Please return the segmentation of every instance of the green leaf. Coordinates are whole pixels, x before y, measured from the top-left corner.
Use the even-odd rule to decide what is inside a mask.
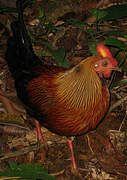
[[[40,42],[41,44],[46,46],[47,47],[52,51],[56,50],[55,49],[49,42],[43,40],[43,41]]]
[[[21,179],[29,179],[34,180],[38,179],[53,180],[57,180],[57,178],[48,174],[48,169],[41,165],[35,164],[26,164],[16,165],[14,162],[14,165],[11,161],[10,165],[11,163],[11,167],[7,169],[2,172],[0,172],[0,177],[21,177]]]
[[[126,44],[122,41],[115,38],[108,38],[104,40],[104,44],[106,45],[110,45],[111,46],[117,47],[122,50],[125,50],[126,48]]]
[[[125,50],[126,51],[122,50],[118,49],[120,48],[113,47],[112,46],[111,51],[113,55],[117,60],[119,65],[123,72],[127,72],[127,51]]]
[[[102,9],[91,8],[90,10],[94,16],[95,16],[97,20],[102,20],[105,16],[106,18],[107,14],[106,10]]]
[[[44,17],[44,13],[40,6],[38,6],[39,16],[38,15],[39,19],[42,19]]]
[[[14,161],[10,161],[8,162],[11,169],[13,169],[17,167],[17,163]]]
[[[124,36],[127,40],[127,35],[125,35]]]
[[[98,43],[97,41],[89,41],[88,44],[89,49],[93,56],[97,55],[96,47]]]
[[[64,49],[62,48],[60,48],[56,50],[51,44],[46,41],[42,41],[41,44],[45,45],[47,48],[48,46],[48,48],[51,53],[53,57],[56,61],[58,65],[58,66],[66,68],[69,68],[70,66],[69,62],[67,61],[65,61],[65,57],[66,53]]]
[[[31,3],[35,5],[39,12],[39,14],[38,18],[41,19],[44,17],[44,13],[41,7],[37,1],[32,1]]]
[[[51,52],[53,56],[57,62],[59,66],[63,66],[63,62],[65,57],[65,50],[62,48],[61,48],[57,50],[51,50]]]
[[[121,37],[119,36],[123,37],[127,37],[127,32],[124,32],[126,31],[115,29],[117,30],[113,30],[107,31],[102,32],[103,36],[110,36]]]
[[[127,4],[123,4],[119,5],[116,5],[112,6],[102,9],[97,9],[95,8],[91,9],[91,10],[93,14],[97,19],[97,20],[101,21],[114,20],[121,18],[127,17]]]

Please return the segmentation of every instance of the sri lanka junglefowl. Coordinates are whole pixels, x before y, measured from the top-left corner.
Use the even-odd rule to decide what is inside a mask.
[[[76,136],[81,135],[88,132],[88,131],[93,130],[102,119],[107,111],[109,104],[110,95],[105,79],[110,77],[113,70],[118,70],[117,62],[112,56],[108,48],[102,44],[98,45],[97,48],[98,55],[89,57],[85,59],[74,67],[67,69],[60,67],[53,66],[49,65],[45,65],[35,54],[23,20],[23,12],[26,5],[30,1],[24,0],[17,0],[18,21],[12,22],[11,26],[13,34],[13,36],[9,38],[7,46],[6,58],[11,74],[14,79],[18,97],[22,102],[25,106],[27,111],[30,116],[36,119],[35,122],[37,129],[39,141],[41,141],[41,131],[39,125],[40,124],[55,133],[64,136]],[[69,144],[71,149],[73,165],[74,168],[76,168],[71,141],[69,139]]]

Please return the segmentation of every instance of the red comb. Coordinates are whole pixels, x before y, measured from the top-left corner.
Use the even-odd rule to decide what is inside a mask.
[[[108,47],[103,44],[98,44],[96,48],[96,50],[100,56],[101,54],[102,57],[106,57],[110,59],[113,65],[117,66],[118,63],[117,62],[115,58],[114,59]]]

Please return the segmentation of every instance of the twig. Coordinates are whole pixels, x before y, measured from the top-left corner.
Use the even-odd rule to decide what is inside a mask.
[[[88,140],[88,145],[92,153],[93,155],[94,153],[90,144],[89,136],[87,134],[86,136]]]
[[[23,155],[27,154],[28,152],[35,151],[39,148],[38,147],[37,145],[32,145],[32,146],[24,148],[21,150],[13,152],[8,153],[4,153],[0,155],[1,159],[0,157],[0,161],[10,158]],[[43,144],[39,146],[41,147],[40,148],[44,145]]]
[[[125,101],[127,101],[127,96],[126,96],[122,98],[111,106],[109,110],[109,112],[110,112],[121,104]]]
[[[5,177],[1,177],[0,180],[10,180],[8,179],[13,180],[21,179],[21,177],[17,176],[13,176],[15,177],[11,176],[11,177],[7,176]]]
[[[96,8],[100,8],[105,6],[109,4],[110,2],[111,4],[110,0],[103,0],[99,1],[99,2],[96,6]]]
[[[25,147],[21,150],[8,153],[6,153],[0,154],[0,162],[3,160],[10,158],[16,157],[19,156],[24,155],[32,151],[37,151],[38,149],[42,149],[44,146],[44,144],[40,144],[38,148],[38,144],[33,144],[35,145],[30,145],[29,147]],[[47,142],[48,146],[51,146],[51,142]]]
[[[61,170],[61,171],[54,173],[50,173],[51,176],[57,176],[62,175],[65,171],[66,170]]]
[[[127,116],[127,111],[125,115],[119,128],[119,131],[121,131],[121,129],[124,123]]]

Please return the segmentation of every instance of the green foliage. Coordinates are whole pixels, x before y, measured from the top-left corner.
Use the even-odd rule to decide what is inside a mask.
[[[41,20],[44,16],[44,13],[41,8],[42,7],[38,6],[39,16],[37,17]]]
[[[127,38],[127,32],[126,32],[122,30],[113,30],[105,31],[98,28],[96,29],[92,28],[92,25],[91,27],[87,24],[85,23],[83,26],[83,22],[74,20],[74,22],[72,19],[67,22],[71,24],[72,24],[76,27],[87,33],[88,43],[89,49],[93,55],[96,55],[96,46],[99,42],[98,39],[101,38],[105,38],[104,43],[105,45],[114,46],[118,47],[120,49],[125,50],[127,45],[126,44],[126,43],[122,41],[117,39],[117,37],[123,37]]]
[[[54,50],[52,51],[51,49],[51,52],[56,61],[57,61],[58,65],[58,66],[66,68],[69,68],[70,66],[69,62],[66,60],[65,61],[65,56],[66,54],[64,49],[62,48],[57,49],[59,50]]]
[[[105,30],[105,28],[102,28],[104,24],[104,21],[108,21],[113,20],[111,21],[117,20],[121,18],[127,17],[127,5],[125,4],[123,5],[119,5],[111,6],[107,8],[101,9],[92,8],[91,11],[95,17],[96,19],[96,23],[91,25],[83,22],[78,19],[70,19],[66,21],[66,24],[70,24],[78,28],[84,32],[85,32],[87,36],[89,49],[93,55],[97,55],[96,48],[96,47],[100,40],[100,38],[103,38],[104,40],[104,44],[113,47],[117,47],[119,52],[120,51],[125,52],[127,48],[125,47],[127,46],[125,42],[122,41],[117,39],[117,37],[123,37],[127,39],[127,33],[125,30],[115,27],[115,30],[113,26],[108,24],[108,30]],[[63,67],[68,68],[70,67],[69,62],[65,60],[65,56],[66,56],[65,50],[61,48],[56,50],[55,48],[51,46],[48,42],[44,41],[42,41],[41,44],[45,45],[49,50],[52,56],[56,61],[58,65]],[[38,10],[39,12],[39,16],[38,16],[40,23],[42,26],[40,27],[45,27],[46,31],[45,32],[47,35],[52,32],[53,33],[55,33],[54,28],[50,23],[47,23],[46,18],[45,20],[44,14],[40,7],[37,5]],[[125,71],[126,71],[126,60],[122,69]],[[40,37],[41,37],[44,32],[42,33],[40,33]],[[39,36],[37,37],[38,39],[39,37]]]
[[[97,41],[89,41],[88,44],[89,49],[94,56],[97,55],[96,47],[98,43]]]
[[[106,17],[108,13],[104,10],[102,9],[100,9],[92,8],[91,11],[98,21],[101,20]]]
[[[34,1],[33,4],[35,4],[35,6],[38,10],[39,13],[38,18],[39,22],[40,36],[44,35],[48,35],[47,36],[51,33],[55,33],[56,32],[56,28],[52,25],[52,23],[47,20],[42,9],[39,4],[40,3],[38,3]],[[43,30],[45,31],[42,31]],[[36,31],[35,32],[36,34]]]
[[[38,10],[39,14],[38,18],[39,20],[39,22],[38,27],[36,27],[35,25],[34,32],[32,32],[29,28],[29,32],[34,44],[36,43],[40,45],[45,45],[48,49],[51,52],[49,53],[45,51],[41,52],[42,53],[38,52],[38,54],[42,55],[51,56],[56,60],[57,65],[65,68],[69,68],[70,66],[69,62],[66,60],[65,59],[66,53],[64,49],[62,48],[56,49],[47,41],[46,40],[42,40],[42,36],[46,35],[48,38],[48,36],[50,33],[54,33],[56,32],[56,28],[48,21],[46,19],[44,15],[44,13],[41,8],[37,2],[34,2],[34,3],[36,6]],[[38,34],[37,35],[36,30],[38,28],[39,30]]]
[[[116,47],[112,47],[111,52],[112,50],[112,53],[119,63],[119,65],[123,71],[123,72],[127,72],[127,50],[126,49],[124,50],[121,49]]]
[[[41,44],[46,46],[46,48],[47,46],[50,51],[53,57],[56,61],[59,67],[60,66],[61,66],[65,68],[69,68],[70,66],[68,61],[65,61],[65,56],[66,54],[64,49],[63,48],[55,49],[51,44],[46,41],[42,40],[44,41],[41,41]]]
[[[122,37],[126,36],[127,32],[122,30],[123,29],[116,29],[118,28],[114,29],[111,27],[111,30],[107,31],[103,31],[102,34],[104,37],[112,37],[110,36],[118,37]],[[113,29],[113,30],[112,31],[112,29]]]
[[[127,49],[127,45],[122,41],[115,38],[108,38],[104,40],[104,44],[107,45],[108,45],[119,48],[121,50],[126,50]]]
[[[17,165],[17,163],[13,161],[9,161],[9,166],[11,167],[1,172],[0,173],[0,177],[8,179],[9,178],[10,180],[12,176],[12,179],[31,180],[41,179],[44,180],[57,180],[57,178],[48,174],[48,169],[41,165],[35,164],[23,164]]]
[[[1,5],[0,6],[0,14],[5,13],[9,13],[14,12],[12,13],[17,12],[17,9],[16,8],[12,8]]]
[[[121,64],[122,68],[126,73],[127,71],[127,52],[126,54],[127,48],[127,43],[124,41],[118,39],[117,37],[121,37],[127,39],[127,31],[115,26],[115,29],[109,22],[108,27],[109,28],[102,28],[106,26],[104,23],[106,21],[113,21],[118,20],[118,19],[127,17],[127,4],[117,5],[102,9],[93,8],[90,10],[95,17],[96,19],[95,24],[88,24],[76,19],[71,19],[66,22],[70,24],[71,24],[85,32],[87,35],[88,43],[89,49],[93,55],[96,55],[96,46],[100,41],[100,39],[104,39],[104,44],[109,46],[111,47],[115,47],[117,48],[117,52],[119,51],[120,53],[124,54],[125,57],[122,56],[123,63],[120,62],[121,57],[119,58],[118,59],[118,53],[116,57],[119,63],[120,64]]]
[[[91,24],[83,22],[77,19],[70,19],[66,21],[66,25],[70,24],[80,29],[84,32],[86,33],[86,37],[88,42],[88,45],[90,50],[93,55],[96,55],[96,46],[100,41],[100,39],[104,41],[104,44],[113,47],[117,47],[119,52],[120,51],[126,55],[126,49],[127,43],[117,39],[117,37],[122,37],[126,39],[127,39],[127,31],[117,26],[112,25],[112,23],[108,23],[108,28],[102,28],[106,26],[107,25],[103,22],[110,21],[114,22],[117,20],[121,18],[126,18],[127,16],[127,4],[123,4],[119,5],[115,5],[102,9],[93,8],[90,10],[93,15],[96,19],[95,23]],[[47,47],[49,51],[50,52],[44,51],[40,53],[38,50],[38,54],[44,56],[51,56],[55,59],[58,66],[63,66],[61,67],[69,68],[70,67],[69,62],[65,59],[66,53],[64,49],[63,48],[57,49],[56,49],[47,41],[42,39],[43,36],[47,36],[48,39],[50,33],[56,33],[57,29],[56,28],[52,23],[47,20],[42,9],[41,8],[38,2],[34,1],[30,1],[30,3],[26,3],[26,7],[32,4],[33,3],[38,10],[39,14],[38,17],[39,23],[38,25],[34,25],[32,33],[29,29],[29,32],[34,44],[38,43],[39,45],[41,44]],[[0,6],[0,13],[7,12],[14,12],[17,10],[14,8],[9,8]],[[126,70],[127,58],[123,58],[125,59],[125,63],[123,63],[124,69],[125,72]],[[38,28],[38,33],[37,31]]]
[[[98,21],[105,21],[114,20],[122,18],[127,17],[127,4],[122,4],[120,5],[116,5],[108,7],[104,9],[100,9],[92,8],[91,11]]]

